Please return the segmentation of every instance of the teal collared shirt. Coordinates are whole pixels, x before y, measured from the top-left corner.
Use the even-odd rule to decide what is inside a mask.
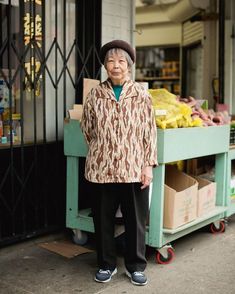
[[[123,85],[113,85],[112,88],[113,86],[113,91],[114,91],[117,102],[119,101],[120,95],[123,88]]]

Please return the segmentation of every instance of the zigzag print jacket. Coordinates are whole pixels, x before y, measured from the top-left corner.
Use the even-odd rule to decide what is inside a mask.
[[[157,149],[156,126],[151,98],[149,94],[142,85],[131,80],[125,81],[118,103],[113,92],[111,81],[107,80],[91,90],[84,104],[81,127],[89,148],[86,160],[85,171],[85,178],[89,181],[97,183],[121,183],[140,182],[142,168],[146,166],[157,166]]]

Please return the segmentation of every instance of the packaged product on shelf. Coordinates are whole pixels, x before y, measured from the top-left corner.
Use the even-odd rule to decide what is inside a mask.
[[[3,136],[7,138],[7,141],[13,140],[11,142],[20,141],[21,137],[21,117],[20,113],[15,113],[11,114],[11,120],[10,118],[10,114],[9,109],[5,109],[3,113]]]
[[[1,76],[0,79],[0,107],[7,108],[9,108],[10,106],[10,96],[9,89],[5,81]],[[14,89],[12,89],[11,102],[11,107],[15,107],[14,106]]]
[[[12,114],[12,127],[14,135],[14,140],[16,141],[20,141],[21,139],[21,117],[20,113],[14,113],[16,114]]]
[[[7,142],[7,137],[3,136],[2,138],[1,136],[1,142],[2,144],[6,144]]]

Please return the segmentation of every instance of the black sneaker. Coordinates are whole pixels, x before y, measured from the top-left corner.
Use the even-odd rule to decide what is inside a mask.
[[[130,273],[130,272],[126,270],[126,275],[131,279],[131,283],[135,285],[143,286],[147,284],[147,279],[144,273],[142,272],[136,271],[132,273]]]
[[[113,275],[115,275],[117,272],[117,268],[113,269],[115,270],[107,270],[99,269],[96,274],[95,277],[95,281],[102,283],[105,283],[110,281]]]

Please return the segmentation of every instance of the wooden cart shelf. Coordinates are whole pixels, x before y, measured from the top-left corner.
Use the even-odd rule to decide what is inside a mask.
[[[211,223],[211,218],[217,217],[219,215],[223,213],[227,210],[227,207],[223,206],[216,206],[216,207],[214,210],[207,214],[202,217],[199,217],[192,221],[175,229],[163,229],[163,233],[168,234],[175,234],[184,230],[192,227],[196,225],[201,223],[206,220],[210,220]]]

